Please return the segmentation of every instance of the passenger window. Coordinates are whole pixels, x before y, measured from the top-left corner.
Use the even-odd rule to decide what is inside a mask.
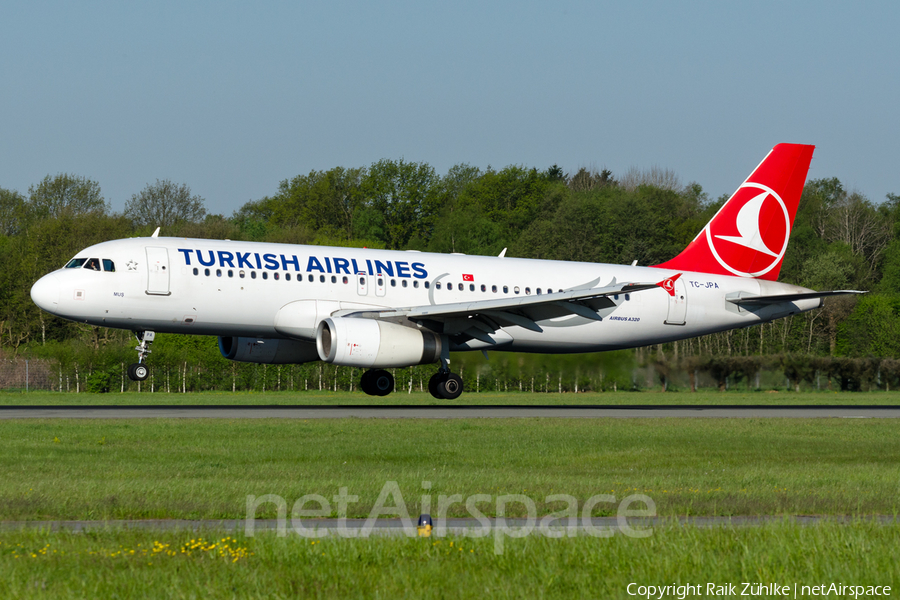
[[[426,281],[424,283],[424,287],[425,289],[429,289],[430,287],[430,282]]]
[[[442,284],[440,282],[436,282],[435,286],[437,290],[438,289],[441,289]],[[426,284],[427,286],[427,283]]]
[[[487,289],[485,284],[481,284],[481,290],[482,292],[486,292],[486,288]]]
[[[335,277],[334,274],[331,278],[331,283],[335,284],[337,281],[336,275]]]
[[[460,291],[464,291],[464,285],[461,283],[459,283],[458,286],[458,290]]]
[[[108,259],[102,259],[103,266],[103,270],[106,272],[115,272],[115,268],[114,263],[112,260]]]
[[[526,287],[525,289],[525,293],[526,295],[530,295],[531,293],[531,291],[530,287]]]
[[[276,281],[280,279],[280,274],[277,272],[276,271],[273,275],[273,277]]]
[[[262,279],[267,280],[268,278],[268,273],[264,271],[262,273]]]
[[[311,273],[308,277],[308,281],[310,282],[314,282],[314,277]]]
[[[497,287],[496,285],[492,285],[492,289],[491,287],[492,293],[497,293]]]
[[[217,269],[216,271],[216,275],[217,277],[221,277],[222,275],[222,273],[221,269]]]
[[[366,282],[366,278],[364,277],[360,277],[359,280],[359,285],[361,286],[365,286]]]
[[[475,291],[475,286],[474,284],[470,284],[470,291]]]
[[[520,292],[520,289],[517,285],[514,289],[514,293],[517,294],[521,293]]]
[[[402,287],[404,287],[404,288],[408,287],[408,283],[406,279],[402,280]]]
[[[290,281],[291,279],[291,275],[290,273],[286,273],[285,275],[285,279],[286,281]]]
[[[208,277],[209,275],[210,277],[210,269],[206,268],[204,270],[204,275]]]
[[[95,258],[90,258],[84,266],[83,268],[90,269],[96,271],[101,271],[99,259]]]
[[[326,279],[324,275],[320,275],[320,281],[321,283],[325,283]]]
[[[414,288],[418,288],[419,287],[419,283],[416,279],[416,281],[413,281],[413,286]]]
[[[508,290],[508,286],[503,286],[503,292],[504,294],[508,294],[509,288]]]
[[[193,275],[195,275],[195,276],[199,274],[199,271],[197,267],[194,267],[193,270]]]
[[[256,271],[251,271],[250,275],[251,277],[251,279],[256,279],[257,277]]]
[[[396,287],[396,281],[395,279],[391,279],[390,282],[391,287]]]
[[[79,268],[83,266],[87,259],[81,258],[74,258],[67,264],[66,264],[65,268]]]
[[[380,287],[384,285],[384,281],[383,278],[379,277],[377,280],[377,285]]]
[[[536,294],[539,295],[543,294],[542,293],[541,287],[536,289]]]
[[[233,278],[233,272],[232,270],[228,270],[227,274],[229,278]]]
[[[343,284],[348,284],[349,280],[347,276],[343,276],[342,279]]]
[[[243,279],[244,277],[245,279],[245,271],[241,270],[239,272],[239,277]]]

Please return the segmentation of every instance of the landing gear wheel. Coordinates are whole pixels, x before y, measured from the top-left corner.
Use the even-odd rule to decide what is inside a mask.
[[[430,378],[428,385],[428,389],[430,394],[434,397],[438,399],[443,399],[443,396],[439,395],[438,387],[446,378],[447,374],[445,373],[438,372]]]
[[[146,380],[149,376],[149,369],[145,364],[137,363],[129,366],[127,373],[129,378],[134,381],[142,381]]]
[[[463,390],[463,382],[460,376],[452,373],[439,371],[429,379],[429,391],[434,398],[445,400],[455,400],[460,396]]]
[[[393,376],[386,370],[376,370],[371,372],[370,381],[375,395],[382,396],[386,396],[394,390],[395,381]]]
[[[365,371],[361,377],[360,382],[360,388],[365,394],[370,395],[374,395],[372,387],[370,375],[372,371]]]
[[[438,384],[438,391],[444,399],[451,400],[457,399],[463,393],[463,380],[459,375],[451,373],[447,375],[445,380]]]
[[[361,389],[368,395],[385,396],[391,393],[394,388],[394,378],[388,371],[379,369],[366,371],[362,376],[360,382]]]

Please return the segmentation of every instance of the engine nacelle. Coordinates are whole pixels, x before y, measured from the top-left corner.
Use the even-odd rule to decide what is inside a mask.
[[[326,362],[341,365],[367,368],[404,367],[420,364],[429,364],[439,360],[441,353],[441,341],[440,336],[429,331],[425,331],[387,322],[363,318],[344,318],[338,317],[322,319],[317,328],[316,343],[319,358]]]
[[[218,341],[220,353],[227,359],[242,362],[265,364],[300,364],[318,360],[318,354],[314,343],[301,341],[250,337],[219,337]]]

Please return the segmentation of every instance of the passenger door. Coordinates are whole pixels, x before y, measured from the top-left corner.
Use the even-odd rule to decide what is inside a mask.
[[[146,247],[148,275],[147,293],[154,295],[170,295],[169,282],[169,267],[167,249],[163,247]]]

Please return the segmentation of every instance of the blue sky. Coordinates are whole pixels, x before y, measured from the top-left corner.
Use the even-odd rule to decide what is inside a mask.
[[[457,163],[499,167],[515,164],[543,169],[555,163],[572,173],[583,165],[623,172],[631,166],[671,168],[685,181],[698,181],[713,197],[732,192],[773,145],[784,141],[816,144],[810,178],[835,177],[876,201],[898,192],[900,57],[900,4],[888,2],[618,2],[188,2],[6,2],[0,10],[0,187],[24,192],[46,175],[67,172],[96,179],[114,210],[120,211],[128,198],[159,178],[188,184],[212,212],[228,214],[250,200],[274,193],[280,181],[314,169],[365,166],[384,158],[430,163],[441,175]]]

